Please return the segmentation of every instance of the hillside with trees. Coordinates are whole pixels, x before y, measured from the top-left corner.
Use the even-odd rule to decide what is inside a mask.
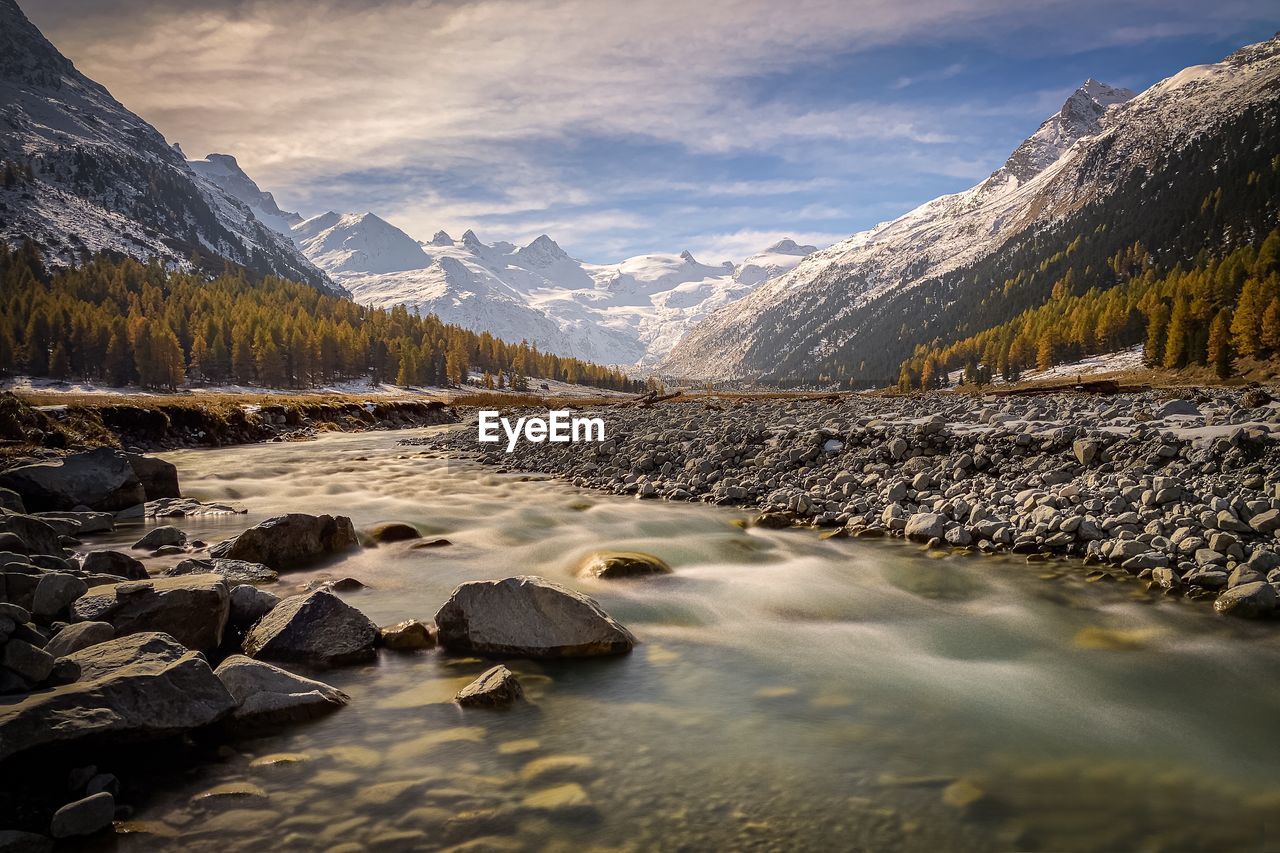
[[[643,391],[646,385],[613,368],[544,353],[526,342],[512,343],[442,323],[437,317],[412,315],[402,306],[390,310],[372,309],[312,287],[273,277],[252,281],[242,269],[230,267],[217,278],[169,270],[159,263],[99,256],[74,269],[46,270],[35,246],[28,243],[12,251],[0,243],[0,370],[34,376],[171,390],[186,384],[238,384],[274,388],[308,388],[348,380],[431,386],[464,384],[470,374],[483,374],[485,387],[524,390],[530,378],[550,379],[619,391]]]
[[[899,372],[900,389],[941,387],[950,371],[962,370],[964,380],[981,384],[998,376],[1009,382],[1028,369],[1040,370],[1140,344],[1147,366],[1174,370],[1195,365],[1211,366],[1221,379],[1231,376],[1239,359],[1280,358],[1280,229],[1272,230],[1258,245],[1246,244],[1217,257],[1203,249],[1190,264],[1159,272],[1154,257],[1138,242],[1109,258],[1106,268],[1124,283],[1107,289],[1092,287],[1080,293],[1072,269],[1054,283],[1048,301],[1006,322],[945,346],[920,346]]]

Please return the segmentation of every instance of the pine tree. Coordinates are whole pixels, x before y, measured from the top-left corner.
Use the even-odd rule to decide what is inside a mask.
[[[1162,301],[1156,304],[1148,313],[1147,334],[1143,352],[1144,363],[1149,367],[1157,367],[1163,363],[1166,345],[1166,335],[1170,318],[1170,313],[1167,305]]]
[[[1251,279],[1245,283],[1236,306],[1231,326],[1232,344],[1236,352],[1243,356],[1255,356],[1258,352],[1260,326],[1263,306],[1259,305],[1257,280]]]
[[[1162,365],[1168,369],[1174,369],[1186,366],[1191,360],[1189,340],[1192,329],[1189,304],[1185,297],[1179,297],[1174,304],[1166,334],[1166,342]]]
[[[1216,373],[1221,378],[1227,378],[1231,373],[1231,356],[1230,341],[1231,313],[1229,309],[1224,307],[1217,312],[1211,325],[1208,341],[1208,358]]]
[[[235,382],[241,384],[251,384],[254,378],[255,360],[249,328],[239,324],[233,329],[230,365],[231,369],[231,379]]]
[[[105,358],[104,371],[107,380],[111,385],[119,387],[129,384],[133,369],[132,360],[125,334],[120,331],[113,331],[110,337]]]
[[[1272,299],[1262,317],[1260,339],[1261,346],[1267,353],[1274,356],[1280,353],[1280,295]]]
[[[208,347],[203,335],[197,335],[192,345],[188,373],[197,380],[202,380],[206,378],[204,373],[205,365],[210,361]]]
[[[417,384],[418,367],[416,349],[406,340],[401,344],[399,367],[396,379],[396,384],[402,386],[409,386]]]
[[[54,347],[49,357],[48,374],[51,378],[58,380],[66,380],[71,375],[71,367],[68,349],[65,343],[59,341]]]

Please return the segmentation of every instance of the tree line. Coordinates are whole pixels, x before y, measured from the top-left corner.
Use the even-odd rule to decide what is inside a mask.
[[[35,245],[27,243],[12,249],[0,243],[0,369],[42,377],[91,380],[118,386],[133,384],[171,391],[185,384],[241,384],[272,388],[310,388],[337,381],[361,379],[405,385],[461,385],[474,373],[484,373],[486,385],[523,390],[531,378],[559,380],[612,390],[638,392],[647,386],[617,369],[539,351],[527,342],[511,343],[396,307],[388,310],[369,308],[305,285],[273,277],[252,281],[242,269],[229,267],[217,278],[167,269],[159,262],[97,256],[72,269],[47,270]]]
[[[921,345],[901,367],[898,384],[901,389],[942,387],[949,373],[960,370],[962,380],[980,384],[998,376],[1012,382],[1028,369],[1040,370],[1141,344],[1146,365],[1174,370],[1193,365],[1210,365],[1220,378],[1230,377],[1242,360],[1280,357],[1280,229],[1271,230],[1257,245],[1247,244],[1215,257],[1204,249],[1189,263],[1158,273],[1153,258],[1139,242],[1109,259],[1108,264],[1124,283],[1105,290],[1093,287],[1081,292],[1071,271],[1056,282],[1046,303],[1023,312],[1011,320],[947,345]]]

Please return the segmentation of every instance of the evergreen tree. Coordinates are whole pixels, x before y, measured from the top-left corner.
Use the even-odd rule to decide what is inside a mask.
[[[1270,301],[1266,310],[1263,314],[1261,325],[1260,340],[1261,345],[1270,356],[1280,354],[1280,295]]]
[[[1147,333],[1143,351],[1144,363],[1149,367],[1156,367],[1163,364],[1166,346],[1166,334],[1170,320],[1170,312],[1168,306],[1163,301],[1159,301],[1148,313]]]
[[[58,380],[66,380],[71,374],[71,367],[68,349],[65,343],[59,341],[53,348],[49,358],[48,375],[52,378]]]
[[[1230,341],[1231,313],[1229,309],[1224,307],[1217,312],[1211,325],[1208,341],[1208,358],[1216,373],[1221,378],[1228,378],[1231,374],[1231,356]]]

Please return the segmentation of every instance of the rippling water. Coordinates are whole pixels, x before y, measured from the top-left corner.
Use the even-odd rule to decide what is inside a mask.
[[[331,565],[282,577],[281,595],[321,575],[353,576],[371,588],[343,596],[380,624],[432,615],[459,581],[537,574],[587,592],[643,643],[626,657],[561,663],[510,661],[532,702],[513,712],[463,711],[448,701],[488,663],[432,651],[407,655],[383,652],[376,664],[312,673],[352,694],[352,705],[321,720],[233,744],[190,768],[151,778],[123,846],[201,849],[481,849],[1258,850],[1280,849],[1280,645],[1274,627],[1225,623],[1204,606],[1156,596],[1134,583],[1092,584],[1070,563],[1027,565],[1019,559],[930,554],[899,542],[820,540],[812,531],[741,529],[742,513],[719,508],[614,498],[399,447],[406,432],[324,436],[320,441],[170,453],[191,497],[241,501],[249,518],[179,521],[191,534],[213,542],[274,513],[300,511],[348,514],[357,525],[404,520],[453,545],[413,551],[406,542],[364,550]],[[599,547],[646,551],[670,562],[675,575],[625,582],[579,580],[571,570]],[[198,796],[229,782],[237,785],[222,796]]]

